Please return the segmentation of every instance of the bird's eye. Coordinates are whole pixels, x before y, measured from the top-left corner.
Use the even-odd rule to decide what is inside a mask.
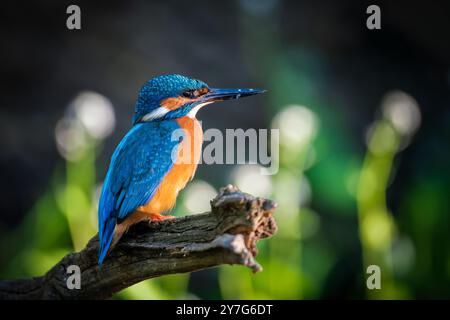
[[[188,91],[184,91],[182,94],[183,96],[187,98],[191,98],[191,99],[196,97],[196,90],[186,90]]]
[[[202,89],[192,90],[187,90],[182,93],[183,96],[187,98],[194,99],[207,93],[210,90],[207,88],[200,88]]]

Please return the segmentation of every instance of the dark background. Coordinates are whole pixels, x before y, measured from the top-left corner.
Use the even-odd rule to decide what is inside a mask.
[[[387,205],[395,218],[400,230],[410,238],[415,248],[415,264],[402,280],[406,298],[450,297],[450,251],[448,229],[450,90],[450,1],[287,1],[265,0],[261,1],[47,1],[20,3],[14,2],[2,3],[0,22],[0,39],[2,46],[0,57],[0,168],[1,172],[0,231],[5,239],[22,225],[24,219],[48,188],[56,169],[65,164],[55,145],[55,124],[65,114],[67,105],[81,90],[92,90],[109,98],[113,104],[117,123],[113,134],[106,139],[97,153],[97,179],[102,181],[115,146],[130,126],[134,103],[140,86],[154,75],[178,73],[194,77],[218,87],[261,87],[270,89],[267,95],[206,109],[199,114],[205,128],[267,128],[275,114],[285,105],[295,103],[310,105],[322,117],[336,120],[336,127],[324,120],[325,138],[333,147],[328,156],[360,163],[366,150],[365,130],[380,113],[379,107],[384,94],[391,90],[402,90],[417,100],[422,116],[422,124],[412,143],[398,154],[394,163],[395,176],[386,191]],[[310,205],[321,217],[321,232],[336,254],[319,289],[310,294],[291,298],[364,297],[364,290],[361,286],[361,248],[358,242],[356,204],[350,201],[334,201],[324,185],[337,176],[326,177],[327,168],[312,167],[309,177],[314,196]],[[189,293],[201,297],[219,297],[216,272],[205,272],[191,276]],[[196,175],[217,188],[228,183],[231,166],[202,166]],[[82,13],[82,30],[72,31],[66,29],[66,7],[70,4],[80,5]],[[379,4],[382,14],[382,29],[372,31],[365,28],[367,4]],[[419,208],[430,224],[407,217],[411,207]],[[8,265],[14,255],[5,253],[0,261],[5,266],[2,277],[10,274]],[[277,77],[288,66],[298,77]],[[196,277],[210,279],[205,289]],[[295,86],[310,85],[296,91]]]

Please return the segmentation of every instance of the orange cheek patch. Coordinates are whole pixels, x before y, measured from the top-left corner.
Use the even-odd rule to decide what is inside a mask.
[[[209,92],[210,91],[209,88],[205,88],[207,87],[203,88],[202,88],[198,90],[197,91],[199,95],[203,95]]]
[[[160,105],[170,110],[174,110],[190,102],[191,102],[191,100],[187,98],[183,97],[169,97],[171,98],[167,98],[161,101]]]

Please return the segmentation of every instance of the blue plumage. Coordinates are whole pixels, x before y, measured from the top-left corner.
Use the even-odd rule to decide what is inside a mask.
[[[148,122],[136,124],[122,140],[113,154],[110,165],[101,194],[99,206],[99,227],[100,249],[99,263],[101,264],[109,249],[113,236],[114,229],[117,222],[124,219],[138,207],[146,204],[154,194],[161,181],[173,165],[171,156],[180,140],[172,141],[172,132],[180,127],[174,119],[167,121]]]

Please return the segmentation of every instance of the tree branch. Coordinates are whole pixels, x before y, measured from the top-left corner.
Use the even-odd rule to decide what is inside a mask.
[[[257,254],[256,243],[259,239],[271,236],[275,233],[277,228],[272,214],[277,204],[269,200],[258,198],[241,192],[235,187],[230,185],[220,190],[219,196],[211,201],[212,212],[187,216],[155,223],[147,224],[142,223],[130,229],[107,258],[101,268],[97,265],[98,237],[93,237],[82,251],[69,254],[43,276],[30,279],[0,281],[0,299],[97,299],[108,298],[119,291],[143,280],[169,274],[191,272],[224,264],[238,264],[246,266],[257,272],[263,270],[253,257]],[[67,280],[71,274],[66,271],[70,265],[78,265],[81,271],[81,289],[68,289]]]

